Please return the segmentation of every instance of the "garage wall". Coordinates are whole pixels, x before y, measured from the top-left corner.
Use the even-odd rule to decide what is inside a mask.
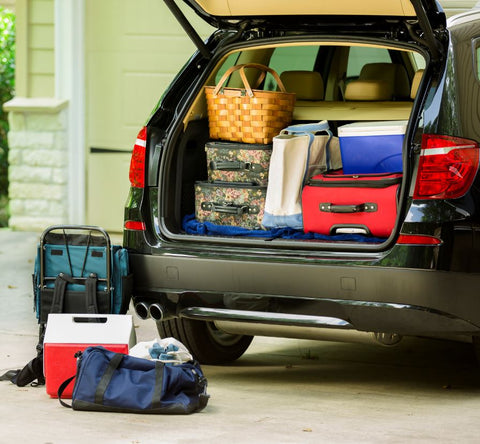
[[[129,188],[128,175],[131,150],[137,134],[169,83],[196,49],[161,0],[101,0],[87,0],[85,17],[86,63],[87,189],[87,222],[103,226],[112,231],[121,231],[123,224],[123,209]],[[189,8],[183,7],[185,12],[205,36],[212,32]]]
[[[54,46],[54,0],[16,0],[17,26],[16,65],[16,95],[22,97],[54,97],[55,77]]]
[[[67,124],[67,101],[55,98],[54,23],[54,0],[17,0],[16,5],[17,26],[16,47],[16,97],[4,105],[4,109],[9,112],[9,183],[10,215],[9,225],[13,228],[24,230],[41,230],[49,225],[67,222],[68,182],[67,169],[68,165]]]

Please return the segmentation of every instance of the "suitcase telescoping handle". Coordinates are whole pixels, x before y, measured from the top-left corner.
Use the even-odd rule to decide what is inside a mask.
[[[260,208],[257,206],[240,205],[228,204],[222,204],[211,202],[201,202],[201,209],[205,211],[215,212],[220,213],[224,213],[236,215],[251,214],[257,214],[260,212]]]
[[[379,209],[376,203],[366,203],[347,205],[335,205],[331,203],[321,203],[319,206],[321,212],[336,213],[350,213],[371,212],[375,212]]]

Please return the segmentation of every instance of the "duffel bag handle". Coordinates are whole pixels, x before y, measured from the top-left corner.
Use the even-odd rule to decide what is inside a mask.
[[[371,212],[375,212],[379,209],[376,203],[366,203],[347,205],[335,205],[331,203],[320,203],[319,207],[321,212],[336,213],[352,213]]]
[[[228,204],[222,204],[211,202],[201,202],[201,210],[222,213],[237,215],[239,216],[245,214],[257,214],[260,212],[260,208],[257,206],[240,205]]]
[[[65,390],[71,382],[75,379],[76,375],[74,375],[62,382],[57,391],[57,397],[61,405],[68,408],[72,408],[72,405],[69,404],[62,400],[62,396]]]
[[[216,86],[213,92],[213,96],[217,96],[224,84],[233,72],[239,71],[240,76],[244,86],[247,93],[250,97],[254,97],[254,94],[245,74],[245,68],[254,68],[259,69],[262,73],[260,78],[257,82],[257,87],[263,80],[267,72],[271,74],[274,78],[281,92],[287,92],[285,87],[279,76],[276,71],[264,65],[256,63],[248,63],[246,64],[236,65],[229,68],[223,75]]]
[[[108,364],[106,369],[99,382],[96,388],[95,395],[94,399],[96,404],[103,404],[103,399],[106,391],[110,383],[115,372],[119,366],[123,359],[125,355],[120,353],[116,353],[112,358]]]

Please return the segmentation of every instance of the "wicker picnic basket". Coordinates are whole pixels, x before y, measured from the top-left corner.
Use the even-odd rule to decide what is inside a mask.
[[[285,88],[278,75],[272,68],[259,64],[251,63],[231,67],[225,73],[216,86],[205,86],[205,92],[207,101],[209,124],[210,138],[247,143],[266,144],[271,143],[274,136],[291,123],[295,101],[295,94],[286,92]],[[245,75],[245,68],[255,68],[261,70],[261,75],[257,81],[257,85],[261,83],[265,77],[267,72],[271,73],[277,83],[279,91],[268,91],[252,89]],[[231,74],[238,70],[245,88],[232,88],[223,86]]]

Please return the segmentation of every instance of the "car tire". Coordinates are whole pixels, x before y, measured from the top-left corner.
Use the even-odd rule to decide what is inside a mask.
[[[480,366],[480,336],[473,336],[472,339],[473,348],[478,365]]]
[[[202,364],[214,364],[212,365],[224,364],[232,362],[239,358],[248,348],[253,339],[253,336],[241,335],[234,335],[223,332],[217,328],[213,322],[201,321],[179,318],[157,322],[157,328],[161,338],[174,337],[185,345],[193,356]]]

